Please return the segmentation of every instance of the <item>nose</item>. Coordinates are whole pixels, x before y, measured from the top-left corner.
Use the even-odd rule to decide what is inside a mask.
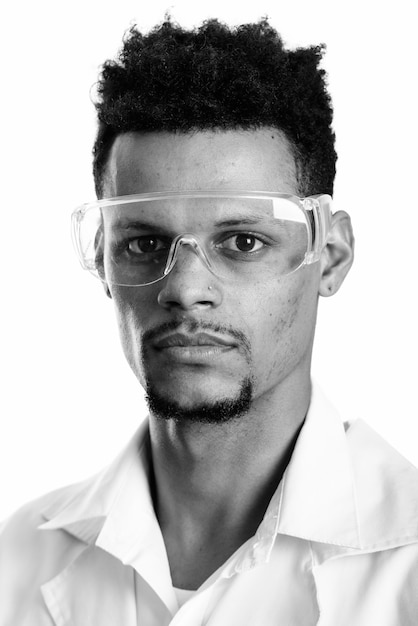
[[[161,282],[162,287],[158,295],[158,303],[165,309],[197,310],[215,308],[223,301],[219,281],[210,270],[205,261],[194,245],[180,245],[170,271]]]

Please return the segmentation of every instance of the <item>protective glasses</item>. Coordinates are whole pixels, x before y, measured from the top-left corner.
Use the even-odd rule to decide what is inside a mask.
[[[83,205],[72,213],[72,229],[73,239],[82,267],[107,283],[123,286],[147,286],[165,278],[177,264],[178,269],[197,257],[207,270],[219,278],[226,280],[242,281],[261,280],[288,275],[301,267],[318,261],[322,250],[326,243],[331,221],[331,196],[320,195],[303,198],[280,193],[239,191],[197,191],[193,192],[164,192],[130,195],[101,200]]]

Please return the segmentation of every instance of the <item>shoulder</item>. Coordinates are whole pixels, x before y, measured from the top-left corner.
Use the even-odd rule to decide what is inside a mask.
[[[352,499],[355,513],[354,521],[359,544],[336,544],[312,543],[315,580],[324,623],[338,623],[341,610],[341,589],[343,589],[347,624],[415,624],[418,607],[418,469],[395,449],[363,420],[357,420],[345,425],[345,450],[340,450],[347,457],[350,476],[350,489],[343,493],[347,500]]]
[[[375,431],[361,419],[349,425],[347,432],[347,440],[353,475],[353,482],[360,526],[362,531],[362,542],[372,548],[375,538],[382,548],[418,542],[418,469],[398,452]]]
[[[68,486],[44,495],[28,503],[21,507],[0,525],[0,598],[4,598],[12,595],[19,597],[28,592],[30,587],[39,586],[54,575],[70,557],[77,542],[70,534],[58,529],[52,532],[46,532],[40,528],[47,518],[45,513],[51,506],[59,503],[63,506],[72,500],[80,489],[80,484]]]
[[[368,624],[414,626],[416,622],[418,611],[418,543],[417,543],[368,552],[339,549],[334,549],[334,554],[313,570],[321,616],[325,624]],[[343,618],[341,612],[342,606],[344,606]]]
[[[0,524],[0,550],[5,550],[7,546],[13,545],[15,541],[29,540],[40,535],[38,532],[39,528],[49,517],[48,512],[53,508],[66,506],[79,494],[86,485],[87,481],[71,484],[47,493],[27,503],[20,507]]]
[[[134,436],[127,446],[110,465],[83,481],[69,485],[46,494],[24,505],[0,525],[0,555],[3,563],[6,555],[14,554],[23,558],[33,558],[34,553],[44,553],[52,547],[52,551],[56,551],[57,543],[64,545],[78,539],[85,543],[91,543],[101,520],[106,516],[121,485],[124,481],[131,465],[137,459],[138,441],[145,429],[146,424]],[[28,549],[23,551],[23,546]]]

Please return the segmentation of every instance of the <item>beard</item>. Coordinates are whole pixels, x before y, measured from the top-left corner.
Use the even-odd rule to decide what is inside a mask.
[[[250,378],[246,378],[242,383],[240,390],[234,398],[228,398],[220,399],[209,403],[199,403],[194,406],[185,408],[175,401],[171,401],[167,399],[157,391],[153,385],[148,382],[146,390],[146,400],[151,414],[157,418],[163,420],[173,420],[179,423],[222,424],[239,418],[248,413],[252,403],[253,395],[253,383]]]

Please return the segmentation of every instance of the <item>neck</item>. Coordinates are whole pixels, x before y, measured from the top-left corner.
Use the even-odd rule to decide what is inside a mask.
[[[288,463],[308,409],[311,391],[310,380],[308,375],[302,380],[286,379],[281,386],[255,400],[247,414],[230,422],[221,424],[183,423],[151,418],[150,425],[151,445],[155,485],[155,507],[166,545],[174,584],[186,588],[196,588],[196,581],[201,583],[241,545],[254,534],[280,481]],[[198,567],[189,565],[198,562]]]

